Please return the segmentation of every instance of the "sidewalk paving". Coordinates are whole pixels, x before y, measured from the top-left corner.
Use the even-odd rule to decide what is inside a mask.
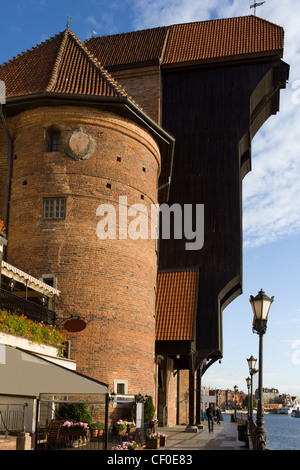
[[[237,428],[238,424],[236,423],[221,421],[220,424],[214,424],[214,431],[210,433],[207,426],[207,422],[203,422],[203,429],[199,429],[197,433],[185,432],[186,426],[178,426],[167,428],[159,428],[158,431],[163,432],[168,435],[166,446],[159,449],[162,451],[175,450],[179,451],[190,450],[196,451],[197,450],[247,450],[244,442],[238,440],[238,432]]]

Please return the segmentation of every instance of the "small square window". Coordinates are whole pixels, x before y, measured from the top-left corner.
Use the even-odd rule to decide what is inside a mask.
[[[117,394],[125,394],[125,384],[123,383],[118,383],[117,386]]]
[[[52,219],[50,220],[57,219],[64,219],[66,214],[66,199],[64,198],[45,198],[44,201],[44,219]]]

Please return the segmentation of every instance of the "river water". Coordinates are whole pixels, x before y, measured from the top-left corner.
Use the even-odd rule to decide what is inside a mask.
[[[264,416],[265,425],[264,426],[267,432],[267,448],[271,450],[300,450],[300,418],[295,418],[290,415],[276,414],[269,414]]]
[[[267,432],[267,448],[270,450],[300,450],[300,418],[295,418],[290,415],[276,414],[265,414],[264,419],[265,423],[264,426]],[[230,421],[230,415],[222,414],[224,421]],[[256,420],[256,415],[254,415],[254,420]]]

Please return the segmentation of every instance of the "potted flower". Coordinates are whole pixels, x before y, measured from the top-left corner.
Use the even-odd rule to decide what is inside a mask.
[[[163,433],[160,432],[158,433],[160,437],[160,446],[165,446],[167,441],[167,435]]]
[[[97,437],[99,432],[99,429],[97,423],[91,423],[89,426],[90,431],[91,435],[91,437]]]
[[[4,223],[1,219],[0,221],[0,236],[4,235],[5,230]]]
[[[91,434],[92,437],[102,436],[104,427],[104,423],[100,422],[94,422],[89,425],[89,427]]]
[[[127,448],[123,448],[125,447],[121,444],[120,444],[116,446],[114,446],[110,449],[113,450],[127,450]]]
[[[156,418],[152,418],[149,423],[149,427],[152,428],[157,427],[158,425],[158,420]]]
[[[132,441],[128,442],[124,442],[115,446],[110,449],[112,450],[133,450],[138,449],[138,446],[136,442],[135,441]]]
[[[102,422],[98,422],[96,423],[98,427],[98,436],[102,436],[104,432],[105,424]]]
[[[122,419],[118,420],[114,427],[114,429],[117,433],[117,434],[121,435],[125,435],[127,430],[127,425]]]
[[[80,422],[65,421],[62,426],[61,431],[62,434],[67,435],[74,437],[86,437],[89,431],[89,427],[88,423]]]
[[[134,420],[130,421],[127,421],[127,419],[125,422],[127,426],[127,434],[132,433],[136,431],[136,424]]]
[[[91,437],[95,438],[96,437],[98,436],[99,430],[97,426],[96,427],[96,423],[93,423],[89,425]]]
[[[138,446],[136,442],[134,441],[130,441],[122,443],[124,444],[125,447],[126,445],[127,450],[134,450],[138,448]]]
[[[148,435],[146,439],[146,448],[149,449],[158,449],[160,446],[160,437],[159,433],[152,433]]]

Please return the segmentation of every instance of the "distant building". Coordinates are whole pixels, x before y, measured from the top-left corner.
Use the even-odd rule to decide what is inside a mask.
[[[272,404],[279,403],[279,393],[278,389],[274,388],[263,388],[263,403]],[[255,394],[255,398],[258,399],[258,389],[256,389]]]

